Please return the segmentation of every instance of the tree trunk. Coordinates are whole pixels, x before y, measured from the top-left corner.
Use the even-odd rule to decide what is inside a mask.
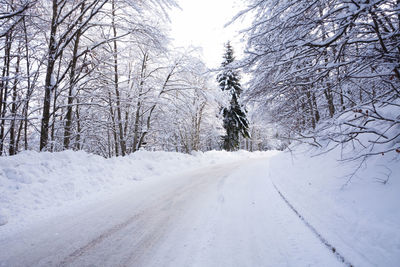
[[[308,103],[311,122],[311,125],[314,130],[316,126],[316,124],[314,110],[313,103],[310,90],[308,89],[310,88],[306,88],[307,103]]]
[[[11,50],[12,38],[11,36],[12,32],[10,31],[5,35],[4,61],[1,83],[0,84],[0,114],[1,118],[0,127],[0,155],[2,155],[4,146],[5,135],[4,130],[5,132],[5,119],[7,106],[8,90],[9,78],[10,68]]]
[[[126,155],[126,143],[124,137],[123,126],[122,122],[121,107],[120,95],[119,86],[118,61],[118,54],[117,41],[116,39],[117,35],[117,31],[115,23],[115,0],[113,0],[112,3],[112,18],[113,38],[114,36],[113,45],[114,68],[114,86],[116,98],[116,105],[117,121],[119,133],[119,140],[121,151],[121,155],[124,156]]]
[[[20,58],[19,53],[20,55],[20,49],[18,49],[17,62],[16,62],[14,83],[12,90],[12,100],[11,111],[13,118],[10,123],[10,134],[9,151],[9,155],[14,155],[17,153],[16,148],[16,135],[15,137],[16,131],[16,121],[17,105],[16,100],[17,102],[17,91],[19,76]]]
[[[77,31],[75,39],[71,64],[71,68],[69,80],[69,87],[67,105],[67,111],[65,119],[64,136],[63,145],[64,149],[69,149],[70,145],[71,136],[72,128],[73,103],[75,96],[75,79],[76,67],[78,59],[78,52],[80,39],[82,31],[80,27]],[[82,2],[81,12],[82,14],[84,10],[85,4],[86,3]],[[79,17],[79,23],[83,22],[82,21],[82,17]]]
[[[134,134],[133,143],[132,148],[133,146],[133,152],[137,151],[140,148],[139,143],[139,135],[140,137],[139,131],[140,113],[142,105],[142,101],[141,97],[142,97],[144,83],[146,68],[147,68],[148,54],[144,53],[142,62],[141,71],[141,78],[139,86],[138,98],[137,102],[135,115],[134,130]]]
[[[81,142],[81,130],[82,132],[80,121],[79,103],[79,99],[76,99],[77,102],[75,114],[76,114],[77,122],[77,128],[76,139],[75,144],[76,150],[80,150],[82,149]]]
[[[111,93],[112,92],[108,91],[108,95],[109,99],[108,98],[111,119],[112,125],[111,129],[113,134],[114,142],[115,155],[118,156],[119,156],[119,149],[117,133],[115,119],[114,110],[113,110]]]
[[[16,149],[18,152],[19,148],[19,144],[21,136],[22,130],[24,130],[24,149],[27,150],[28,148],[27,128],[28,126],[28,113],[29,103],[32,92],[31,84],[30,69],[30,62],[29,47],[28,34],[25,20],[25,16],[22,21],[23,23],[24,38],[25,50],[26,70],[27,78],[27,91],[25,99],[25,101],[22,113],[24,119],[20,121],[20,124],[17,137],[16,145]]]
[[[52,0],[52,17],[50,34],[48,52],[47,67],[46,72],[45,85],[44,92],[45,90],[44,99],[42,117],[41,125],[40,144],[40,149],[41,151],[45,149],[48,143],[49,126],[50,116],[51,98],[51,94],[57,84],[54,80],[54,68],[56,59],[57,49],[56,36],[58,24],[57,22],[58,12],[58,0]]]
[[[328,88],[324,90],[324,94],[327,100],[328,106],[329,114],[331,118],[333,117],[335,112],[335,108],[333,98],[332,92],[330,88],[330,84],[327,84]]]

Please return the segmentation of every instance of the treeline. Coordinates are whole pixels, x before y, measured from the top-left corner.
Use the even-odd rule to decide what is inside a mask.
[[[388,153],[400,153],[400,0],[353,0],[349,1],[335,0],[297,0],[293,1],[271,0],[254,1],[250,0],[248,8],[239,14],[236,19],[249,14],[255,18],[252,25],[246,32],[248,37],[247,56],[242,65],[252,76],[248,98],[259,108],[260,113],[265,112],[270,122],[278,124],[283,138],[305,141],[317,146],[325,146],[327,142],[338,144],[350,144],[360,152],[355,158]]]
[[[121,0],[0,0],[0,155],[13,155],[23,150],[59,151],[67,149],[83,150],[107,157],[125,155],[146,146],[155,149],[189,152],[193,150],[219,148],[221,126],[217,117],[219,110],[215,95],[214,77],[209,75],[205,66],[198,58],[196,51],[183,51],[171,48],[168,41],[166,17],[168,10],[176,5],[172,0],[139,1]]]

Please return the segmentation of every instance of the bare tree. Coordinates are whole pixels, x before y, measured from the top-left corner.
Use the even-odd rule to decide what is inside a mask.
[[[246,60],[241,63],[253,76],[248,97],[270,114],[271,122],[280,124],[292,138],[310,139],[317,146],[321,145],[321,140],[332,141],[340,144],[354,141],[359,143],[362,151],[360,155],[371,155],[398,149],[398,132],[393,129],[398,127],[399,101],[400,37],[395,33],[399,31],[398,0],[372,1],[338,1],[334,0],[316,1],[306,1],[302,0],[290,1],[263,0],[250,2],[249,8],[237,15],[239,17],[251,12],[256,15],[253,24],[247,32],[249,39]]]

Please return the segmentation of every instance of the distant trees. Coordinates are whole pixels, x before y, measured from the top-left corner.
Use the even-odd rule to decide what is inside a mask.
[[[247,32],[248,37],[247,56],[243,63],[247,71],[252,74],[251,85],[248,96],[264,111],[270,114],[271,122],[280,124],[289,139],[301,138],[319,146],[323,140],[341,144],[350,142],[359,147],[359,157],[395,151],[400,147],[399,115],[400,111],[399,91],[400,85],[400,31],[399,0],[369,1],[360,0],[352,1],[326,0],[318,1],[299,0],[291,1],[266,0],[258,1],[249,0],[249,8],[240,13],[238,17],[250,13],[255,16],[253,23]]]
[[[28,144],[27,140],[28,136],[28,117],[29,101],[36,86],[38,79],[38,70],[42,63],[40,52],[32,55],[33,51],[42,44],[39,39],[34,45],[31,39],[33,35],[38,34],[38,30],[32,19],[36,15],[36,11],[33,7],[36,1],[6,1],[1,1],[0,8],[0,115],[0,155],[6,154],[15,155],[20,148],[20,143],[24,138],[24,147],[27,148]]]
[[[222,108],[223,122],[223,126],[226,130],[226,134],[223,138],[223,148],[228,151],[233,151],[239,149],[239,139],[240,135],[245,138],[249,138],[250,136],[248,131],[249,125],[244,107],[240,104],[239,100],[242,90],[238,73],[231,64],[234,60],[233,49],[229,42],[225,45],[226,51],[224,55],[224,60],[222,64],[222,70],[217,79],[220,89],[229,94],[229,105]]]
[[[219,148],[219,130],[220,122],[217,116],[219,109],[215,97],[219,92],[213,80],[214,78],[207,70],[204,64],[191,54],[197,51],[181,51],[176,53],[175,57],[178,59],[175,63],[176,67],[161,101],[170,105],[160,105],[161,112],[156,115],[158,119],[154,124],[154,128],[157,129],[151,136],[156,142],[159,149],[166,150],[171,150],[188,153],[199,150],[209,150]]]

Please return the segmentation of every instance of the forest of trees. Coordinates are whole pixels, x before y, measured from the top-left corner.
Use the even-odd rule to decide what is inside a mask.
[[[127,0],[0,0],[0,155],[13,155],[23,150],[60,151],[68,149],[82,150],[108,157],[130,154],[144,146],[156,149],[189,153],[193,150],[219,149],[222,125],[218,116],[220,107],[214,92],[218,93],[214,74],[210,74],[195,49],[190,51],[171,47],[167,33],[168,29],[167,12],[177,4],[171,0],[132,1]]]
[[[168,35],[168,11],[178,5],[172,0],[0,0],[0,155],[13,155],[23,150],[60,151],[68,149],[83,150],[107,157],[127,155],[145,146],[154,149],[189,153],[193,150],[221,149],[224,144],[224,105],[230,102],[216,83],[216,73],[208,70],[195,49],[185,50],[171,47]],[[293,140],[299,140],[321,147],[328,141],[339,145],[351,144],[360,151],[357,157],[400,152],[400,0],[293,0],[247,0],[248,8],[239,13],[233,21],[249,15],[253,20],[252,25],[243,31],[248,41],[244,59],[222,67],[236,73],[243,70],[250,81],[244,87],[238,107],[245,103],[251,110],[247,117],[250,122],[244,136],[252,139],[239,138],[233,146],[252,150],[283,148]],[[272,137],[282,141],[271,148],[268,139]]]
[[[373,155],[383,155],[387,153],[400,153],[400,0],[293,0],[247,0],[248,8],[237,15],[236,20],[246,15],[254,18],[252,25],[245,30],[248,40],[246,56],[241,65],[251,76],[247,98],[260,112],[265,114],[266,120],[280,128],[280,137],[289,140],[300,140],[322,148],[327,143],[342,145],[349,144],[359,153],[351,158],[363,158]]]

